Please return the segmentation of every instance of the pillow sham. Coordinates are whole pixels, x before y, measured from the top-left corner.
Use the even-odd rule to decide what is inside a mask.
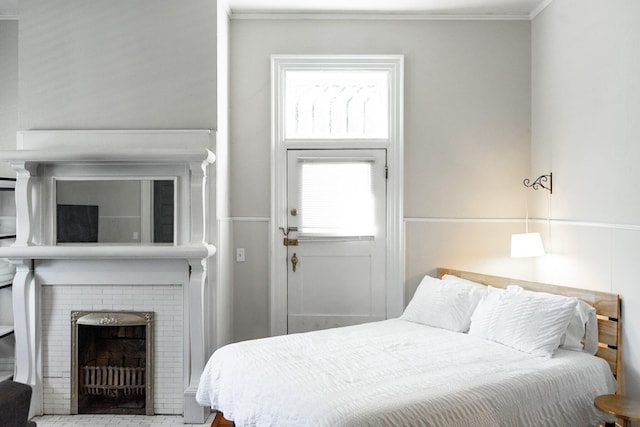
[[[482,285],[440,280],[427,275],[422,280],[400,319],[458,332],[466,332],[469,328],[471,315],[486,291],[486,287]]]
[[[597,352],[598,346],[598,328],[595,308],[582,300],[577,299],[577,303],[566,330],[561,339],[559,347],[563,349],[575,351],[583,351],[593,355]],[[524,292],[535,292],[526,290],[519,286],[515,285],[510,285],[507,289]],[[553,295],[551,294],[537,292],[538,294]]]
[[[582,300],[578,300],[578,303],[561,342],[560,347],[566,349],[576,351],[583,351],[594,355],[597,351],[598,343],[597,320],[595,308],[591,306]]]
[[[507,289],[503,291],[489,286],[487,294],[478,305],[471,318],[469,334],[502,344],[527,353],[538,356],[551,357],[558,347],[577,304],[577,299],[556,295],[534,292],[526,292],[515,289]]]

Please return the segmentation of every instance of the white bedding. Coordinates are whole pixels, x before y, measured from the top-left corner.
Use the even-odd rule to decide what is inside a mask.
[[[248,426],[333,426],[458,426],[595,426],[603,416],[592,404],[596,395],[614,393],[616,385],[606,361],[582,352],[558,350],[553,358],[537,357],[480,338],[396,319],[356,326],[242,342],[226,346],[216,351],[206,365],[197,394],[197,402],[222,412],[239,427]]]

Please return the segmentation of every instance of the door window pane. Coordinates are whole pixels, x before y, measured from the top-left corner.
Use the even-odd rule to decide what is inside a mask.
[[[349,236],[370,236],[375,234],[375,213],[374,198],[372,186],[372,161],[337,161],[307,160],[300,163],[300,177],[299,184],[301,233]]]
[[[389,137],[388,71],[366,70],[330,71],[291,70],[285,73],[285,138],[292,139],[382,139]]]

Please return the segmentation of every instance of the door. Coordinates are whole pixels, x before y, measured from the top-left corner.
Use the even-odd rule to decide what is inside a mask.
[[[302,332],[356,324],[385,319],[385,294],[386,178],[386,151],[382,149],[364,150],[287,150],[287,192],[288,220],[285,243],[287,247],[287,321],[288,333]]]

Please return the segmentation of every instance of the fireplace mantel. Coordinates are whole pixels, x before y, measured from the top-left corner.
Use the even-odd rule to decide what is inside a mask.
[[[17,150],[0,152],[0,160],[9,162],[16,172],[16,242],[10,247],[0,248],[0,257],[8,258],[17,267],[13,288],[13,298],[16,345],[16,366],[14,380],[33,386],[31,415],[43,414],[42,324],[40,298],[42,286],[71,285],[111,286],[126,285],[178,285],[182,287],[184,303],[183,318],[183,415],[186,423],[203,423],[209,411],[195,403],[195,394],[205,361],[205,351],[212,326],[203,308],[202,297],[212,292],[207,276],[207,260],[216,254],[216,248],[209,243],[210,189],[209,170],[214,161],[212,132],[208,130],[183,130],[99,131],[27,131],[19,133]],[[173,243],[124,244],[116,243],[82,243],[60,244],[56,242],[56,183],[62,180],[137,180],[170,180],[174,181],[174,224]]]
[[[98,259],[194,259],[204,259],[213,256],[216,251],[215,246],[205,243],[175,246],[133,245],[111,245],[37,246],[30,246],[0,247],[0,258],[23,259]]]
[[[215,160],[215,156],[209,149],[155,149],[117,148],[113,150],[85,148],[85,149],[26,150],[14,150],[0,151],[0,157],[5,161],[12,163],[26,162],[33,163],[72,163],[79,162],[83,163],[120,162],[155,163],[205,162],[212,164]]]

